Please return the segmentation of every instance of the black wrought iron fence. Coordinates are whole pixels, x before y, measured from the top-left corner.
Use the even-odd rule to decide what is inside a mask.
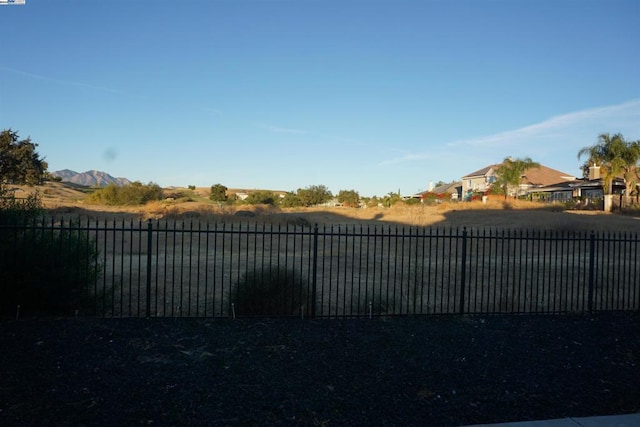
[[[158,221],[138,222],[98,222],[87,220],[70,223],[53,221],[29,227],[31,231],[77,233],[93,245],[91,267],[100,273],[82,290],[92,297],[90,307],[77,307],[80,314],[113,317],[143,316],[176,317],[225,317],[249,315],[243,294],[256,291],[270,273],[270,286],[281,286],[284,290],[265,297],[264,304],[275,307],[269,314],[306,317],[337,317],[448,314],[455,313],[559,313],[604,310],[640,310],[640,263],[637,257],[640,239],[637,233],[604,233],[561,231],[470,229],[376,226],[310,226],[249,224],[220,224]],[[300,279],[293,289],[285,282],[292,277],[280,271],[291,271]],[[248,280],[259,280],[252,288]]]

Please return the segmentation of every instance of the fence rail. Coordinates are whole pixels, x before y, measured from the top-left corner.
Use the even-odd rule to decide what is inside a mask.
[[[637,256],[640,240],[638,233],[606,233],[558,231],[473,229],[372,226],[312,226],[202,223],[157,221],[139,222],[100,222],[85,220],[68,223],[53,220],[21,229],[34,231],[74,233],[94,246],[93,266],[102,272],[83,291],[93,296],[91,307],[79,307],[81,314],[109,317],[149,316],[154,317],[223,317],[244,315],[242,308],[233,304],[235,294],[243,292],[239,284],[252,272],[265,272],[274,267],[295,271],[306,288],[292,291],[283,297],[288,308],[281,315],[312,317],[354,317],[359,316],[503,313],[557,313],[640,309],[640,263]],[[3,226],[0,232],[6,234],[9,227]]]

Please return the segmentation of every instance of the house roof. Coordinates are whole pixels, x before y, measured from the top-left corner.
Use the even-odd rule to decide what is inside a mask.
[[[541,186],[548,185],[560,182],[573,181],[577,178],[572,175],[541,165],[539,167],[526,170],[521,181],[521,184],[527,186]],[[489,176],[494,175],[500,164],[493,164],[466,175],[461,178],[465,179],[475,177]]]
[[[456,187],[460,187],[461,186],[461,182],[459,180],[458,182],[454,182],[435,187],[431,192],[434,193],[438,194],[449,193],[457,192],[457,191]]]
[[[539,167],[526,170],[522,179],[521,183],[525,185],[536,186],[543,186],[563,182],[575,181],[576,177],[554,169],[542,165]]]
[[[494,170],[501,165],[497,164],[493,164],[495,165],[490,165],[485,167],[481,169],[463,176],[462,178],[465,179],[465,178],[478,177],[490,175],[492,171],[496,171]]]
[[[592,180],[584,179],[574,179],[576,180],[559,182],[547,185],[536,189],[536,191],[548,192],[559,191],[569,191],[577,188],[586,189],[601,189],[604,181],[601,179]],[[624,181],[617,179],[613,182],[614,189],[624,189]]]
[[[458,188],[461,188],[462,184],[460,180],[455,182],[449,183],[438,186],[429,191],[429,190],[422,191],[407,197],[412,198],[421,198],[428,194],[443,194],[448,193],[452,194],[454,193],[458,193]]]

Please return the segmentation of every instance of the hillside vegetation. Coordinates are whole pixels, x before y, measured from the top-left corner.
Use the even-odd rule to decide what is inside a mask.
[[[164,189],[165,196],[178,196],[168,200],[151,202],[141,206],[111,206],[86,203],[88,188],[67,183],[47,182],[43,185],[34,187],[17,186],[16,197],[24,197],[35,190],[41,194],[43,203],[51,214],[73,218],[78,216],[99,219],[160,219],[220,222],[239,222],[256,221],[274,224],[319,225],[341,225],[352,224],[366,226],[385,225],[404,226],[409,225],[446,227],[543,229],[613,231],[640,232],[640,215],[630,215],[612,214],[594,211],[566,211],[557,206],[523,201],[497,199],[486,202],[468,202],[446,203],[429,206],[420,204],[414,205],[398,203],[389,208],[376,207],[366,208],[326,207],[298,208],[280,208],[264,205],[224,205],[208,200],[209,188],[178,188]],[[238,215],[239,210],[245,214]]]

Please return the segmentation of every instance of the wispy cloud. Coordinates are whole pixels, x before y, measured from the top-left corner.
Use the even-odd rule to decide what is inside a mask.
[[[115,89],[107,87],[85,83],[84,82],[65,80],[57,79],[42,75],[24,71],[0,65],[0,70],[9,72],[11,73],[28,77],[57,84],[77,87],[100,91],[112,93],[117,94],[125,94],[125,92]]]
[[[541,122],[515,129],[494,134],[447,142],[437,145],[431,145],[428,151],[411,153],[405,152],[394,158],[386,160],[380,163],[386,165],[419,161],[447,156],[453,152],[462,157],[490,157],[499,160],[508,155],[566,156],[568,151],[577,153],[579,148],[589,145],[595,141],[598,134],[605,132],[615,133],[620,132],[630,139],[640,138],[640,98],[620,104],[583,110],[555,116]],[[576,154],[571,154],[570,158],[574,159]]]
[[[269,124],[265,124],[259,123],[261,124],[257,124],[257,126],[264,129],[274,133],[297,134],[305,134],[309,133],[307,131],[291,128],[277,126]]]
[[[617,132],[616,126],[623,122],[631,123],[631,119],[640,124],[640,100],[633,100],[622,104],[583,110],[552,117],[542,122],[517,129],[486,136],[456,141],[446,144],[451,147],[460,146],[486,146],[491,147],[517,145],[530,142],[535,139],[546,139],[560,136],[583,129],[591,129],[595,127],[604,127],[600,132],[610,131]]]
[[[381,161],[378,165],[383,166],[392,165],[407,162],[430,160],[435,157],[433,152],[425,153],[416,153],[404,152],[398,156],[385,160]]]

